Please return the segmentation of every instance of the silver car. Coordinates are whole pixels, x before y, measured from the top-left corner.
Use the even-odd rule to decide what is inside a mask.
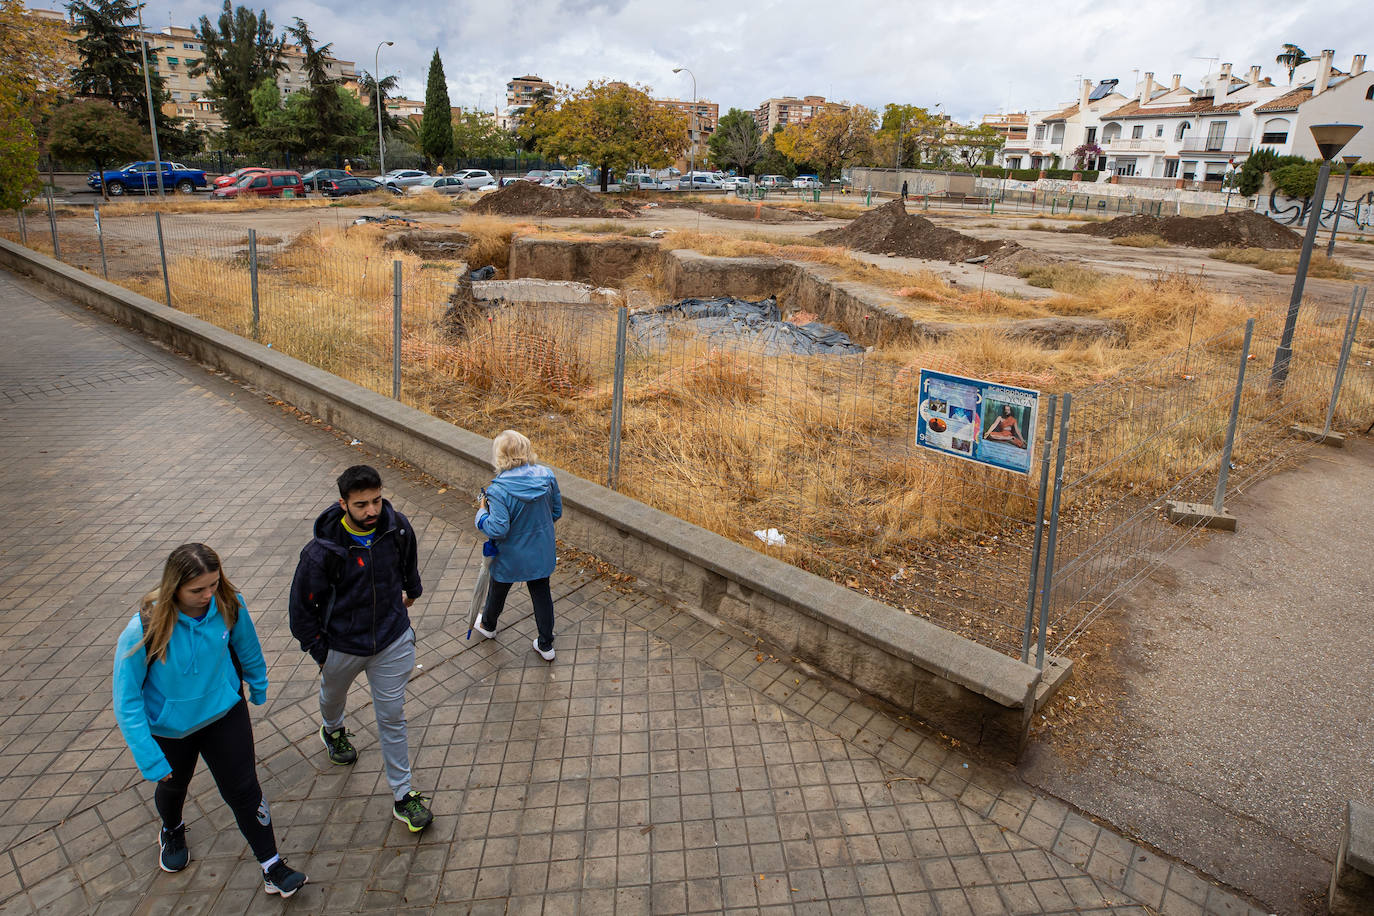
[[[429,177],[427,172],[411,169],[394,169],[375,180],[388,187],[408,187],[418,184],[424,179]]]
[[[496,180],[488,171],[479,169],[468,169],[453,176],[460,181],[467,190],[475,190],[496,184]]]
[[[459,194],[467,189],[459,175],[452,176],[429,176],[405,188],[405,192],[409,194],[418,194],[431,191],[447,195]]]

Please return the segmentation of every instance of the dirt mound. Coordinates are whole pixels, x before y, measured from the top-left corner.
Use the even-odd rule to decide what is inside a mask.
[[[1107,222],[1087,224],[1083,226],[1064,230],[1108,238],[1115,238],[1138,234],[1157,235],[1173,245],[1198,248],[1237,247],[1255,247],[1275,249],[1293,249],[1301,247],[1301,236],[1267,217],[1250,210],[1199,217],[1155,217],[1143,215],[1123,216]]]
[[[864,251],[894,256],[961,262],[982,257],[987,270],[1016,276],[1021,267],[1031,263],[1051,263],[1055,259],[1036,254],[1014,242],[983,240],[964,235],[954,230],[940,227],[925,218],[907,212],[900,199],[869,211],[844,227],[823,231],[811,237],[825,242]]]
[[[684,208],[698,211],[713,216],[726,219],[778,223],[812,221],[818,221],[824,218],[819,212],[767,206],[760,203],[725,203],[693,201],[665,203],[659,206]]]
[[[529,181],[516,181],[497,191],[485,195],[470,208],[473,213],[514,216],[572,217],[623,217],[633,215],[623,210],[608,208],[596,195],[584,188],[576,185],[563,189],[544,187]]]

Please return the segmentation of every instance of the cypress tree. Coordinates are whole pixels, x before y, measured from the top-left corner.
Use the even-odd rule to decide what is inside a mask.
[[[451,108],[442,62],[436,47],[430,64],[425,99],[425,106],[420,128],[420,135],[422,150],[427,159],[440,162],[452,156],[454,149]]]

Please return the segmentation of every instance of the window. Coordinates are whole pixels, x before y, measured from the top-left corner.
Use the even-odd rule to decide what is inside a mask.
[[[1155,137],[1162,138],[1164,134],[1164,124],[1156,125],[1155,133]]]
[[[1183,163],[1183,172],[1182,177],[1186,180],[1190,181],[1194,179],[1196,171],[1196,161],[1187,161]]]
[[[167,61],[168,65],[173,67],[177,66],[179,62],[178,58],[168,56]]]
[[[1038,141],[1043,141],[1045,137],[1045,124],[1038,124],[1035,128],[1034,140]]]
[[[293,183],[290,176],[278,175],[271,177],[271,183],[273,187],[283,187]]]
[[[1290,124],[1287,119],[1279,118],[1273,118],[1264,123],[1261,140],[1261,144],[1284,145],[1287,141]]]
[[[1366,93],[1366,100],[1374,100],[1374,86],[1371,86]]]
[[[195,44],[187,42],[183,42],[183,49],[195,50],[198,48]]]
[[[1114,171],[1116,175],[1126,177],[1135,175],[1136,165],[1136,159],[1120,159],[1116,160]]]
[[[1208,130],[1206,151],[1221,151],[1224,147],[1224,141],[1226,130],[1226,122],[1222,121],[1214,121],[1209,123]]]
[[[1134,125],[1132,128],[1132,133],[1131,135],[1132,139],[1143,139],[1144,125]]]
[[[1094,125],[1094,127],[1088,127],[1086,130],[1085,144],[1092,144],[1096,143],[1097,129]]]
[[[264,176],[265,177],[259,177],[253,180],[250,186],[254,188],[263,188],[268,187],[269,182],[268,178]]]
[[[1186,133],[1191,127],[1191,123],[1185,120],[1185,121],[1179,123],[1175,133],[1175,141],[1182,141]]]
[[[1179,162],[1175,159],[1165,160],[1164,167],[1164,178],[1177,178]]]

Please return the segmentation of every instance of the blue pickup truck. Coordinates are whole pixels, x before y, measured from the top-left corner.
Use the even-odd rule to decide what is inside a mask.
[[[157,163],[149,160],[129,164],[119,169],[106,171],[102,173],[91,172],[86,183],[98,193],[104,187],[110,196],[121,196],[129,191],[156,192],[158,188]],[[179,163],[163,161],[162,166],[162,185],[167,192],[191,193],[208,186],[205,171],[188,168]]]

